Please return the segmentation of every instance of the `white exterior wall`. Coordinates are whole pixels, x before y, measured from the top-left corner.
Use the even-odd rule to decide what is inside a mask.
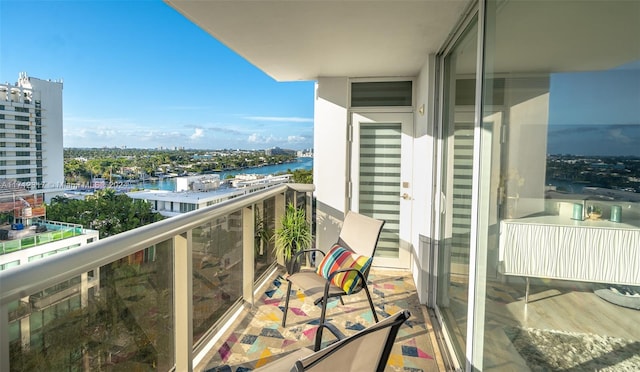
[[[87,230],[85,229],[81,235],[60,240],[44,244],[14,252],[2,255],[0,255],[0,265],[16,261],[20,261],[20,265],[28,263],[29,257],[44,254],[49,252],[79,244],[82,246],[86,245],[88,240],[93,239],[93,241],[99,241],[99,232],[95,230]]]
[[[314,164],[314,181],[316,185],[317,215],[317,247],[322,249],[328,248],[337,238],[346,206],[347,170],[347,133],[349,86],[349,78],[319,78],[316,86],[314,138],[315,157],[320,160]],[[417,287],[421,303],[425,303],[428,290],[425,279],[427,272],[428,257],[421,246],[421,236],[433,239],[432,218],[436,176],[434,176],[436,140],[434,127],[435,67],[435,56],[428,56],[415,82],[415,100],[414,129],[411,189],[413,193],[412,219],[406,223],[412,223],[410,244],[412,251],[411,268]],[[419,113],[419,108],[424,105],[423,115]]]
[[[30,77],[29,80],[34,91],[34,100],[40,100],[42,111],[42,151],[43,183],[48,187],[56,187],[64,184],[63,130],[63,107],[62,94],[63,84],[60,82],[53,82]]]
[[[336,241],[344,215],[346,200],[346,178],[348,101],[349,79],[342,77],[337,78],[319,78],[316,84],[316,90],[314,110],[314,147],[315,157],[322,160],[314,162],[313,176],[316,187],[315,195],[317,203],[316,208],[316,246],[320,249],[326,250]]]
[[[411,269],[421,303],[425,303],[427,296],[426,279],[428,259],[427,252],[423,251],[420,240],[420,235],[433,240],[436,234],[432,229],[433,217],[435,194],[435,187],[437,180],[434,174],[435,169],[437,138],[435,128],[435,109],[434,105],[435,89],[435,56],[431,55],[426,60],[416,80],[415,94],[414,133],[413,160],[413,190],[412,229],[411,244],[413,248],[413,256]]]

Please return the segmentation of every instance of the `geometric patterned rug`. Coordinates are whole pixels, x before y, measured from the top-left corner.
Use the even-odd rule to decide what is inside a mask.
[[[282,356],[303,347],[312,347],[321,311],[320,306],[313,305],[313,301],[305,299],[304,293],[298,291],[291,296],[286,329],[281,326],[287,282],[280,275],[276,275],[271,284],[251,308],[245,310],[245,315],[240,317],[220,339],[207,357],[208,361],[202,371],[211,372],[233,372],[250,371]],[[379,318],[383,318],[403,309],[411,311],[411,317],[401,326],[387,364],[386,371],[405,371],[409,372],[430,371],[438,371],[438,365],[434,357],[434,348],[427,330],[431,328],[424,305],[419,304],[415,287],[410,273],[378,270],[373,269],[369,276],[369,289]],[[373,324],[374,320],[364,292],[354,295],[345,297],[343,306],[337,299],[328,303],[327,319],[347,337]],[[329,341],[331,333],[325,332],[323,342]]]

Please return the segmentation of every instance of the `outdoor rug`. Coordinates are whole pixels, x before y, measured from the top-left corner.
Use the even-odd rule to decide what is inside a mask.
[[[505,332],[515,347],[532,371],[635,371],[640,371],[640,342],[590,334],[573,333],[557,331],[515,327],[506,327]]]
[[[280,326],[284,308],[284,297],[287,285],[282,277],[278,275],[245,316],[239,319],[226,335],[222,337],[215,347],[202,371],[211,372],[236,372],[251,371],[302,347],[312,346],[320,314],[320,306],[316,306],[299,291],[292,295],[286,329]],[[416,295],[416,290],[410,274],[386,273],[372,270],[369,280],[369,286],[378,315],[381,319],[402,309],[408,309],[411,313],[411,318],[402,325],[390,356],[386,370],[408,372],[434,371],[438,370],[424,315]],[[337,300],[331,301],[328,307],[328,320],[346,335],[353,334],[374,323],[373,317],[363,292],[346,298],[343,306]],[[330,338],[330,332],[326,332],[327,342]]]

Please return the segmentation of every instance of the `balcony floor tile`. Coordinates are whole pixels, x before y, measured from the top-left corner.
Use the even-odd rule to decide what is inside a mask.
[[[285,298],[286,282],[281,275],[276,275],[253,307],[244,309],[242,314],[212,348],[203,362],[194,370],[207,372],[222,371],[249,371],[294,350],[304,347],[312,347],[321,311],[320,306],[316,306],[299,291],[291,299],[286,329],[281,326]],[[400,329],[386,368],[387,371],[441,371],[440,356],[436,354],[432,328],[427,310],[424,306],[419,304],[413,280],[409,272],[374,270],[369,275],[369,287],[379,317],[384,317],[403,309],[408,309],[411,313],[411,317]],[[350,335],[374,323],[364,292],[344,298],[345,305],[341,305],[338,300],[330,301],[328,308],[327,319],[335,325],[346,335]],[[325,332],[323,339],[330,340],[330,332]]]

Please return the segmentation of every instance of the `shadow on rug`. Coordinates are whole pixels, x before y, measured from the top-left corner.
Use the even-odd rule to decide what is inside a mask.
[[[640,371],[640,342],[590,334],[573,333],[557,331],[515,327],[508,327],[503,330],[532,371]]]

